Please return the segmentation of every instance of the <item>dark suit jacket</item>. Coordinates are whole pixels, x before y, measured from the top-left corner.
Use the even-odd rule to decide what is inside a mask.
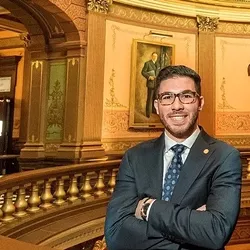
[[[149,76],[154,76],[155,78],[158,74],[160,70],[160,65],[158,61],[155,62],[155,64],[152,60],[148,60],[150,61],[145,62],[144,66],[141,72],[141,73],[147,80],[146,87],[154,89],[155,87],[155,80],[148,80]]]
[[[105,237],[109,250],[150,249],[178,250],[183,249],[197,250],[208,249],[223,249],[234,229],[240,208],[241,164],[239,153],[236,149],[223,142],[212,138],[202,130],[192,147],[181,172],[170,202],[161,200],[162,190],[163,168],[164,134],[158,138],[138,145],[128,150],[125,154],[118,173],[116,187],[108,207],[105,228]],[[145,197],[157,198],[151,208],[148,222],[137,219],[134,215],[138,201]],[[195,210],[206,203],[207,210],[202,212]]]

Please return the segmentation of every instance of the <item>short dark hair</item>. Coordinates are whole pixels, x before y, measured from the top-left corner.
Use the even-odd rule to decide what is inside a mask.
[[[161,82],[168,79],[176,77],[188,77],[194,80],[196,92],[200,95],[201,95],[201,79],[199,74],[192,69],[187,67],[183,65],[170,65],[161,69],[157,77],[156,76],[156,81],[155,98],[157,98]]]

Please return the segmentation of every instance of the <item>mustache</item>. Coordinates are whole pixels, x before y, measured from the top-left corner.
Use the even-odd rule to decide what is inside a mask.
[[[187,113],[185,112],[171,112],[173,113],[169,113],[168,116],[172,116],[181,115],[187,115]]]

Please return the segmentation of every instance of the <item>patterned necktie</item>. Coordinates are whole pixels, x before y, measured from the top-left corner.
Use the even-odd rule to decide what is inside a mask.
[[[174,157],[173,157],[169,168],[165,175],[164,182],[163,192],[162,199],[168,201],[170,200],[176,183],[178,179],[179,175],[180,172],[183,165],[181,156],[183,152],[186,148],[187,147],[181,144],[177,144],[172,147],[171,148],[172,151],[174,151]]]

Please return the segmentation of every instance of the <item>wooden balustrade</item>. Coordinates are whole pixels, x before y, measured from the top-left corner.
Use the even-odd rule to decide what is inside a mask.
[[[80,164],[49,168],[24,172],[3,176],[0,180],[0,194],[3,200],[2,205],[0,205],[0,231],[8,223],[19,221],[28,216],[31,216],[40,212],[45,212],[56,208],[66,204],[69,206],[77,202],[87,203],[89,201],[104,197],[108,197],[114,190],[116,175],[120,162],[120,160],[109,160],[111,161],[84,163]]]
[[[28,171],[20,173],[3,176],[0,180],[0,193],[2,200],[0,204],[0,234],[16,238],[21,234],[20,229],[22,225],[25,225],[24,233],[29,232],[27,224],[33,216],[35,222],[41,216],[40,224],[42,220],[50,221],[51,215],[48,219],[46,215],[54,213],[59,218],[57,214],[63,213],[63,216],[68,216],[79,208],[79,213],[91,215],[91,209],[101,211],[101,215],[92,217],[96,219],[96,225],[91,229],[94,235],[93,239],[104,234],[98,223],[103,223],[105,215],[105,208],[110,196],[114,190],[116,178],[120,160],[110,160],[102,162],[93,162]],[[241,214],[237,226],[229,244],[245,243],[250,241],[243,235],[248,235],[250,208],[250,150],[241,150],[242,168],[242,174],[243,180],[242,185]],[[82,232],[68,232],[76,235],[72,243],[68,240],[59,244],[57,237],[52,236],[53,239],[43,240],[43,245],[54,246],[61,246],[60,244],[68,246],[73,245],[83,239],[91,239],[86,232],[87,228],[82,227]],[[16,227],[17,231],[12,229]],[[66,208],[66,212],[62,212]]]
[[[242,175],[243,179],[250,179],[250,150],[246,149],[240,149],[241,158],[242,164]]]

